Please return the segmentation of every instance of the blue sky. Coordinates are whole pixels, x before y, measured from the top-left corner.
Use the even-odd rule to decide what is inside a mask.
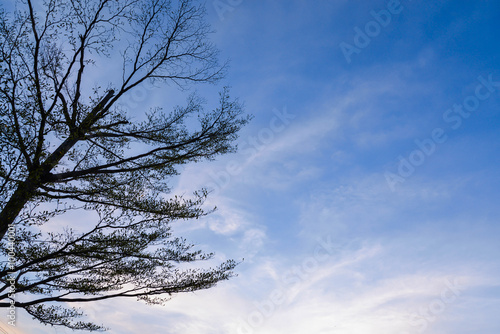
[[[500,156],[500,4],[496,1],[341,1],[287,1],[208,0],[208,19],[216,31],[213,37],[223,56],[232,60],[228,75],[218,87],[196,87],[210,101],[223,84],[232,86],[232,94],[245,102],[246,110],[256,117],[240,134],[240,152],[206,163],[186,166],[175,184],[174,193],[187,194],[205,185],[215,190],[206,205],[217,205],[218,211],[201,221],[176,223],[174,230],[206,250],[215,251],[217,260],[245,258],[236,270],[239,276],[210,290],[176,296],[163,307],[149,306],[133,301],[113,301],[83,306],[90,319],[111,327],[110,333],[187,333],[328,334],[499,333],[500,285],[500,223],[500,174],[498,170]],[[71,333],[65,330],[43,327],[20,314],[19,333]],[[146,100],[169,106],[178,94],[173,86],[168,93],[148,89]],[[343,45],[358,49],[346,57]]]

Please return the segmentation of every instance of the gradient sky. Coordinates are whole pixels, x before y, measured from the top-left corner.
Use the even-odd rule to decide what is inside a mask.
[[[214,189],[207,206],[217,205],[218,211],[200,221],[176,223],[174,230],[207,251],[215,251],[217,261],[229,258],[244,260],[236,269],[238,276],[209,290],[176,296],[164,306],[148,306],[132,300],[115,300],[83,306],[90,320],[110,326],[109,333],[244,334],[331,334],[444,334],[500,334],[500,223],[500,23],[500,1],[402,1],[285,0],[275,1],[207,0],[208,19],[216,31],[212,37],[221,50],[221,57],[231,59],[230,71],[218,87],[195,87],[212,104],[214,94],[224,85],[229,85],[255,119],[240,133],[240,151],[212,162],[186,166],[174,185],[174,193],[187,194],[203,186]],[[174,86],[167,92],[151,89],[134,97],[137,104],[145,101],[168,106],[180,98]],[[25,314],[18,314],[19,333],[49,334],[73,332],[37,324]]]

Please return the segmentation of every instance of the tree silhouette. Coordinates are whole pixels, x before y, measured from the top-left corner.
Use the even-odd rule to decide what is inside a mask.
[[[207,288],[231,276],[236,262],[229,261],[210,269],[188,268],[181,270],[173,264],[208,259],[213,256],[195,249],[184,240],[171,236],[170,224],[173,220],[198,218],[209,213],[201,208],[208,191],[204,189],[195,192],[192,198],[168,197],[169,181],[183,164],[209,159],[236,150],[234,142],[241,127],[248,122],[238,101],[231,99],[226,88],[220,94],[219,105],[211,111],[205,111],[203,99],[191,93],[185,106],[178,106],[167,113],[160,107],[147,111],[137,109],[130,116],[120,105],[120,101],[136,88],[149,82],[157,85],[173,83],[185,90],[193,83],[214,83],[223,77],[227,64],[218,64],[218,52],[208,39],[210,28],[204,20],[204,7],[190,0],[167,1],[163,0],[48,0],[42,5],[26,0],[21,3],[23,8],[11,13],[2,12],[0,22],[0,233],[4,260],[0,269],[2,307],[10,306],[9,288],[14,282],[17,296],[24,295],[16,304],[45,324],[61,325],[76,329],[98,330],[101,326],[74,320],[82,313],[59,303],[94,301],[116,297],[135,297],[150,303],[162,303],[170,294]],[[88,68],[110,57],[122,61],[121,79],[105,87],[89,88],[94,79]],[[72,210],[87,210],[97,222],[86,231],[80,226],[70,226],[62,232],[45,228],[49,219]],[[141,112],[146,115],[144,121],[133,121],[133,116]],[[13,233],[5,236],[10,227]]]

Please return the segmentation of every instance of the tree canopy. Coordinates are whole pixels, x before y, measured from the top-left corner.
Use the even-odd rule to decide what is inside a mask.
[[[221,91],[218,106],[207,112],[203,99],[194,94],[189,95],[186,104],[167,111],[163,108],[124,110],[119,102],[138,87],[149,82],[160,87],[171,84],[185,92],[194,83],[216,83],[224,76],[226,64],[219,64],[217,48],[209,41],[210,27],[206,22],[204,7],[191,0],[78,0],[46,0],[41,4],[27,0],[19,2],[14,12],[0,14],[0,232],[2,256],[0,298],[5,300],[0,306],[9,307],[9,287],[15,281],[17,305],[43,323],[97,331],[102,326],[74,320],[82,314],[67,303],[99,300],[116,297],[134,297],[150,303],[162,303],[173,293],[209,288],[221,280],[229,278],[236,263],[230,260],[215,268],[201,269],[176,264],[210,259],[213,254],[196,250],[186,240],[172,236],[170,222],[181,219],[196,219],[209,213],[202,206],[209,191],[201,188],[188,198],[171,196],[169,182],[183,164],[201,161],[234,151],[238,132],[248,121],[239,102],[231,98],[227,87]],[[87,229],[71,225],[61,232],[44,228],[51,219],[72,210],[87,210],[95,220]],[[112,83],[101,77],[104,87],[94,85],[90,68],[109,58],[121,62],[121,77]],[[5,236],[10,227],[15,233],[11,239]],[[134,115],[144,115],[144,121],[134,121]],[[10,252],[14,252],[15,263],[8,261]]]

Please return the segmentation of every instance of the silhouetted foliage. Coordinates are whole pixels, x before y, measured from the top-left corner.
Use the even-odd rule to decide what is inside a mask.
[[[17,305],[45,324],[61,325],[76,329],[98,330],[100,326],[74,320],[82,314],[75,308],[66,308],[66,303],[101,300],[116,297],[134,297],[154,304],[163,302],[173,293],[209,288],[232,275],[235,262],[230,260],[215,268],[207,269],[180,267],[174,264],[209,259],[212,255],[196,250],[184,240],[171,236],[170,225],[173,220],[198,218],[208,213],[201,208],[208,191],[199,189],[191,198],[169,197],[169,179],[178,173],[178,165],[209,159],[235,150],[233,143],[241,127],[248,122],[239,103],[231,99],[227,89],[221,91],[218,108],[205,112],[202,99],[192,94],[185,105],[166,112],[160,108],[147,111],[138,109],[131,114],[146,113],[145,121],[136,122],[120,106],[119,102],[135,88],[148,82],[159,84],[174,83],[184,89],[191,83],[213,83],[222,78],[226,66],[218,64],[218,51],[208,40],[209,28],[204,19],[204,7],[190,0],[167,1],[163,0],[46,0],[43,5],[28,0],[20,2],[16,13],[0,13],[0,232],[3,256],[0,295],[0,306],[8,307],[10,279],[15,279]],[[108,82],[109,87],[89,89],[88,69],[93,63],[119,53],[123,68],[120,82]],[[49,220],[69,210],[84,210],[94,222],[83,231],[81,226],[70,226],[62,232],[45,228]],[[15,229],[15,250],[11,248],[5,235],[9,228]],[[186,126],[186,119],[199,119],[198,127]],[[8,262],[8,252],[15,252],[16,263]]]

